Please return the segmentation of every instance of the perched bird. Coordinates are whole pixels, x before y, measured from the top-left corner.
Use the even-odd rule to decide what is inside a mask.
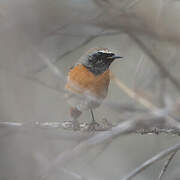
[[[123,57],[117,55],[109,50],[110,49],[104,48],[106,49],[96,49],[90,50],[83,56],[80,59],[70,70],[68,74],[67,83],[65,87],[68,93],[67,96],[67,100],[71,107],[70,110],[70,120],[72,123],[74,131],[79,129],[78,118],[84,110],[90,110],[92,118],[92,122],[89,126],[89,129],[94,129],[97,125],[94,118],[93,109],[97,108],[101,104],[103,99],[107,96],[110,79],[110,72],[109,67],[114,60]]]

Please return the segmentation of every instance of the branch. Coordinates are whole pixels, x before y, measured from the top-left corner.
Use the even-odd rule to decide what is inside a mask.
[[[158,180],[162,180],[162,178],[165,173],[166,172],[169,165],[172,160],[177,152],[178,151],[174,151],[170,156],[166,162],[165,163],[159,175],[159,176]]]
[[[133,178],[148,167],[158,161],[162,159],[170,154],[175,152],[179,150],[180,150],[180,144],[176,144],[176,145],[165,150],[159,153],[153,157],[142,164],[126,176],[121,180],[131,180]]]
[[[172,124],[167,123],[165,118],[154,116],[154,115],[147,117],[147,113],[145,116],[134,119],[126,120],[127,121],[121,123],[114,127],[113,126],[111,130],[100,132],[96,132],[93,136],[88,139],[81,142],[76,146],[72,149],[68,151],[66,151],[62,153],[51,163],[47,169],[45,169],[43,177],[47,177],[49,171],[50,171],[56,166],[60,167],[80,156],[83,153],[87,153],[90,149],[99,144],[101,144],[108,141],[112,141],[113,139],[124,135],[131,134],[137,131],[137,130],[156,127],[167,129],[167,127],[170,128],[174,128],[176,127],[178,132],[180,133],[180,123],[176,122],[175,124],[171,123]]]
[[[148,109],[153,111],[154,110],[158,109],[157,108],[156,106],[146,99],[139,94],[128,87],[120,80],[111,72],[111,79],[114,80],[115,84],[124,92],[130,97],[134,99],[142,105]]]
[[[156,57],[141,41],[132,33],[126,30],[125,32],[130,36],[128,37],[131,37],[138,46],[148,55],[155,65],[157,65],[157,66],[164,75],[164,76],[168,78],[176,88],[180,91],[180,83],[168,70],[165,65],[161,63],[161,60]]]
[[[175,129],[175,130],[180,128],[179,123],[179,122],[174,119],[171,115],[169,115],[168,109],[161,109],[159,108],[151,102],[145,98],[140,94],[134,91],[128,87],[120,80],[111,73],[111,77],[119,88],[130,97],[136,100],[137,102],[145,107],[151,111],[157,116],[166,117],[166,122],[164,122],[170,126],[168,127],[167,125],[166,128],[168,129],[172,127]],[[156,127],[155,125],[154,127]]]
[[[180,92],[180,83],[168,70],[164,64],[162,64],[161,59],[159,59],[144,45],[142,41],[140,41],[138,37],[137,37],[134,32],[133,34],[134,29],[132,32],[132,27],[131,28],[127,28],[123,27],[120,24],[119,29],[123,30],[126,34],[128,34],[131,39],[148,55],[153,62],[160,70],[164,75],[165,77],[169,78],[169,79]],[[121,8],[117,10],[119,11],[124,15],[129,15],[129,14],[126,10],[126,9]],[[99,7],[102,9],[106,7],[102,5],[104,4],[101,4],[101,1],[97,0],[95,1],[98,6],[99,2],[101,5]],[[111,6],[110,9],[115,8]],[[148,31],[148,29],[145,30]],[[129,30],[130,29],[131,29],[131,31]]]

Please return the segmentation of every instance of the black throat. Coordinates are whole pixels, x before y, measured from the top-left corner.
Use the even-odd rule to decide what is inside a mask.
[[[115,56],[114,55],[113,53],[108,53],[97,51],[99,52],[96,52],[88,56],[81,62],[84,67],[85,67],[91,72],[95,75],[97,76],[100,75],[106,71],[114,60],[116,58],[112,58]]]
[[[95,75],[97,76],[102,74],[109,68],[110,64],[105,64],[102,66],[103,65],[99,66],[98,66],[91,64],[92,65],[84,64],[82,65],[85,67],[91,72]]]

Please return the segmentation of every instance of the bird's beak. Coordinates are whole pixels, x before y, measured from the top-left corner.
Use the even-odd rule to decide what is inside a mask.
[[[111,57],[113,60],[118,59],[124,58],[123,57],[115,55]]]

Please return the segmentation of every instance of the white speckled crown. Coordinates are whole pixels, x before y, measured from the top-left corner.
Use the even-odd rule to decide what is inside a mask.
[[[88,57],[88,55],[90,55],[97,52],[108,53],[113,53],[110,49],[106,48],[92,48],[90,49],[82,56],[81,57],[77,63],[77,64],[81,64],[81,63],[86,61]]]
[[[100,49],[98,50],[97,51],[97,52],[108,53],[114,53],[108,49]]]

